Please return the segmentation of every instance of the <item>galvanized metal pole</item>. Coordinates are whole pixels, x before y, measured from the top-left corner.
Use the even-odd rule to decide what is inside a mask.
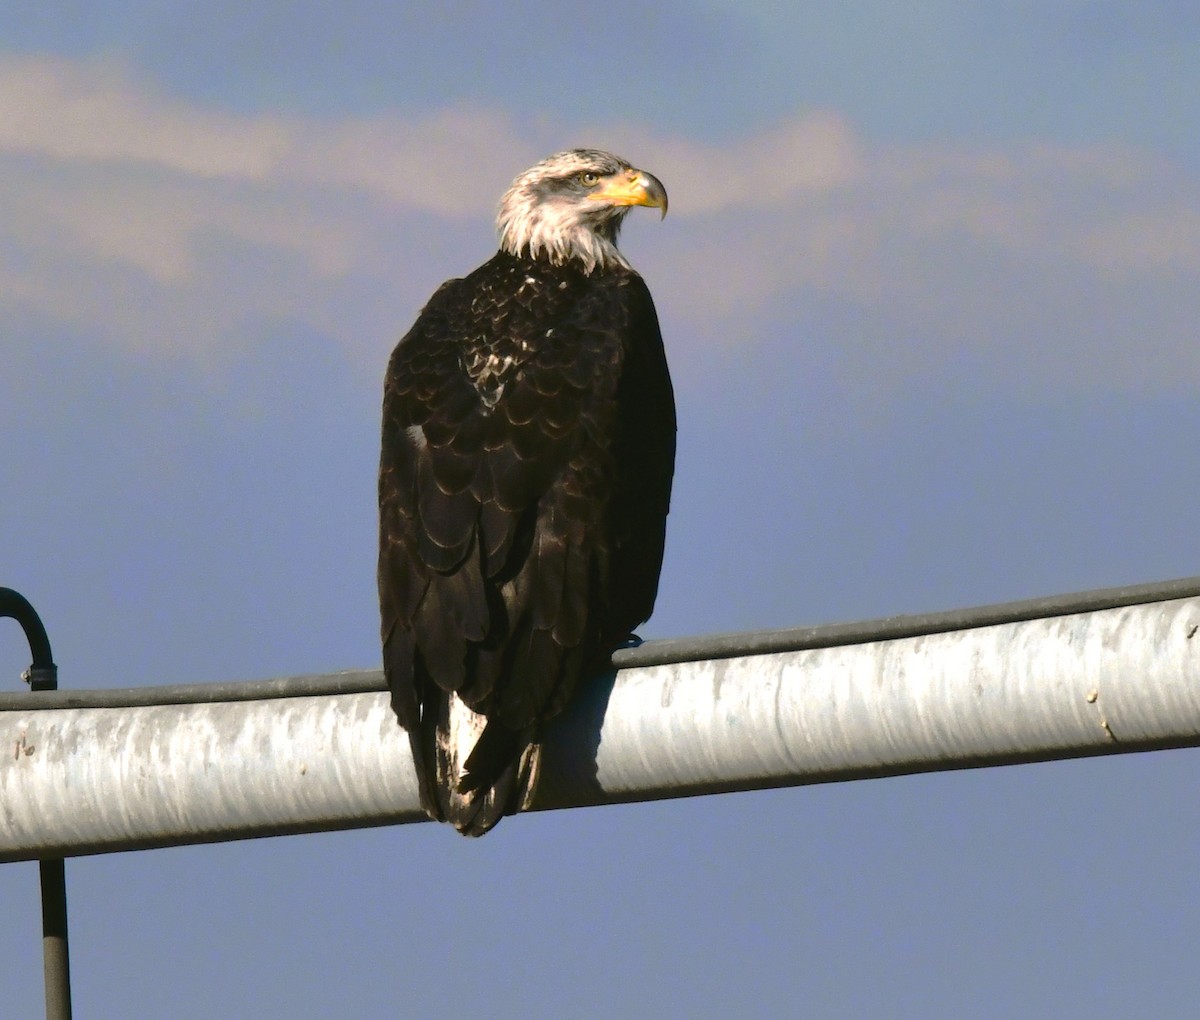
[[[545,768],[534,809],[561,808],[1175,747],[1200,746],[1200,582],[1193,581],[1186,596],[1155,602],[1153,592],[1073,599],[1010,607],[782,634],[744,636],[758,654],[739,654],[737,637],[699,644],[710,656],[674,644],[669,662],[651,645],[618,654],[619,671],[599,679],[547,735]],[[0,700],[0,767],[0,861],[101,852],[422,820],[408,743],[395,721],[377,671],[253,684],[65,692]]]
[[[44,991],[47,1020],[70,1020],[72,1014],[69,959],[69,947],[64,860],[59,856],[39,860],[39,870],[42,904]],[[57,668],[54,664],[48,637],[40,618],[27,599],[12,589],[0,587],[0,615],[16,619],[23,629],[31,648],[32,664],[24,675],[32,691],[55,691],[57,687]]]

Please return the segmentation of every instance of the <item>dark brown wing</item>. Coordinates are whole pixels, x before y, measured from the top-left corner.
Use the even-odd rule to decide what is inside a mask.
[[[542,724],[568,700],[582,672],[595,668],[610,646],[650,613],[656,588],[674,448],[674,412],[653,305],[639,277],[631,273],[587,275],[501,254],[466,278],[440,288],[391,357],[385,387],[380,484],[380,592],[385,670],[399,722],[412,733],[426,810],[469,831],[486,831],[513,803]],[[487,720],[483,734],[467,761],[451,761],[450,694]]]
[[[609,601],[601,652],[606,654],[626,639],[635,628],[649,618],[654,607],[662,563],[676,452],[676,414],[674,396],[658,320],[651,295],[640,277],[633,278],[626,292],[627,321],[626,354],[617,395],[619,426],[615,444],[616,473],[608,519],[612,558],[608,587]]]

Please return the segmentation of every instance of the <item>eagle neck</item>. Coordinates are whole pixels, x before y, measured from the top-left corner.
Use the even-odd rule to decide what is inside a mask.
[[[515,210],[502,209],[498,223],[500,235],[500,249],[518,257],[547,260],[554,265],[578,264],[587,275],[595,270],[619,267],[629,269],[630,265],[617,247],[621,216],[614,215],[596,224],[578,221],[572,222],[534,214],[522,208]]]

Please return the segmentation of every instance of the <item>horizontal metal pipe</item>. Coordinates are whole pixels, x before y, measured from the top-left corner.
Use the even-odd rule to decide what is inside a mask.
[[[418,794],[407,741],[382,693],[236,702],[0,713],[0,861],[43,856],[50,847],[65,855],[143,848],[420,820]]]
[[[629,801],[1200,745],[1200,597],[870,643],[622,670],[606,707],[598,746],[595,737],[599,717],[570,716],[556,732],[536,807],[559,807]],[[590,739],[596,754],[590,761],[576,749]]]
[[[547,733],[547,759],[535,809],[601,804],[1200,744],[1200,597],[1165,601],[849,645],[626,668],[600,681]],[[408,744],[382,694],[366,692],[250,701],[0,712],[0,861],[108,851],[414,821],[421,817]]]

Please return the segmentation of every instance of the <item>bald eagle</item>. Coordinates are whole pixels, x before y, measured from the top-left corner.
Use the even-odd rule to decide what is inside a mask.
[[[617,248],[618,229],[633,205],[667,210],[667,192],[655,177],[604,151],[577,149],[553,155],[517,177],[499,205],[500,251],[468,276],[441,285],[392,354],[385,379],[379,483],[380,537],[378,576],[385,675],[398,721],[409,733],[424,811],[468,835],[484,835],[502,818],[530,805],[536,787],[544,725],[566,705],[582,681],[608,668],[610,652],[653,612],[662,560],[675,453],[675,405],[656,313],[648,288]]]

